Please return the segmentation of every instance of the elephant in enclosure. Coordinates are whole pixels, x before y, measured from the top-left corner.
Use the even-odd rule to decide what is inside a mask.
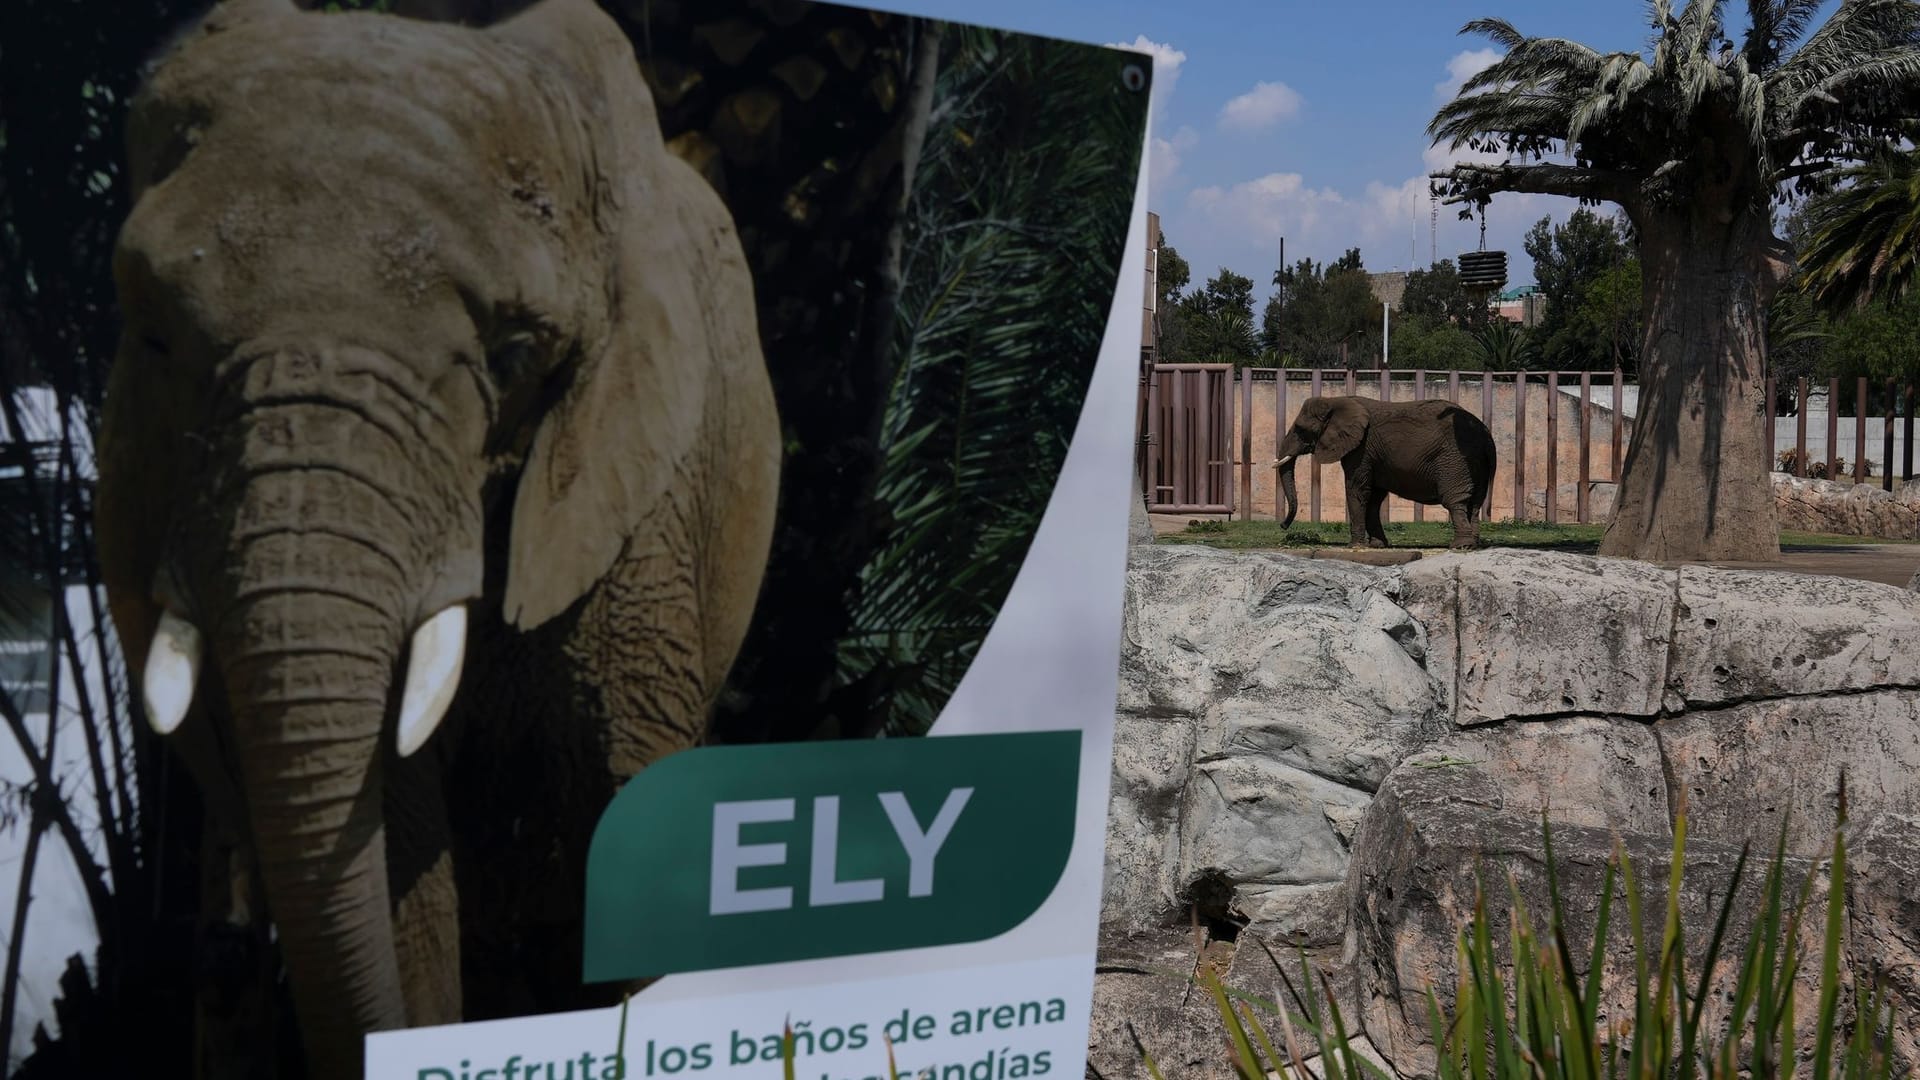
[[[1489,493],[1496,465],[1496,443],[1483,421],[1459,405],[1443,400],[1385,402],[1356,396],[1312,397],[1304,403],[1278,449],[1279,481],[1288,510],[1283,524],[1291,524],[1298,508],[1294,474],[1297,456],[1310,452],[1319,463],[1341,462],[1343,469],[1352,546],[1388,547],[1379,512],[1389,493],[1423,504],[1445,506],[1455,530],[1451,548],[1470,548],[1478,545],[1478,519]]]
[[[303,12],[282,1],[226,0],[166,55],[130,107],[131,206],[113,267],[125,318],[100,434],[97,537],[112,613],[149,722],[182,756],[204,796],[208,859],[233,859],[201,877],[209,921],[273,926],[312,1076],[359,1076],[366,1032],[593,1004],[619,989],[581,987],[579,938],[585,853],[599,814],[620,784],[660,757],[697,744],[755,610],[774,526],[783,441],[756,325],[754,289],[730,215],[698,173],[665,150],[629,40],[590,0],[548,0],[484,30],[375,14]]]

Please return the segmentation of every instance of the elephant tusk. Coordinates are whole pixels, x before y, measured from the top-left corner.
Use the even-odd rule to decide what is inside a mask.
[[[408,667],[397,732],[397,750],[401,757],[409,756],[425,743],[443,719],[459,681],[466,644],[467,613],[464,605],[456,604],[440,611],[415,631],[410,648]]]
[[[1278,459],[1273,462],[1273,467],[1282,467],[1294,460],[1297,455],[1288,455]]]
[[[143,677],[142,691],[149,722],[154,731],[163,736],[170,734],[179,727],[193,698],[202,656],[202,638],[193,625],[170,611],[163,611],[149,651]]]

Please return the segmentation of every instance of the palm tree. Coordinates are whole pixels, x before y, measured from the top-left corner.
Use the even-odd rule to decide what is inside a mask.
[[[1649,54],[1600,52],[1568,40],[1524,36],[1505,20],[1483,19],[1465,26],[1506,50],[1502,59],[1466,82],[1459,96],[1439,109],[1428,129],[1435,142],[1507,154],[1506,163],[1457,165],[1436,175],[1436,192],[1451,202],[1483,205],[1496,191],[1550,194],[1620,205],[1631,222],[1643,276],[1644,339],[1640,409],[1602,554],[1664,561],[1772,559],[1778,555],[1777,521],[1765,459],[1772,422],[1764,398],[1766,308],[1791,270],[1789,248],[1773,231],[1770,208],[1792,188],[1806,194],[1830,187],[1838,171],[1889,143],[1920,104],[1920,5],[1910,0],[1842,0],[1827,22],[1810,31],[1821,0],[1746,0],[1751,25],[1738,48],[1726,35],[1723,0],[1693,0],[1676,16],[1671,0],[1653,0]]]
[[[1494,318],[1474,336],[1483,353],[1483,361],[1489,370],[1516,371],[1525,368],[1540,358],[1540,344],[1527,329],[1504,318]]]
[[[1808,245],[1800,257],[1805,289],[1818,306],[1834,315],[1880,300],[1891,305],[1907,292],[1920,265],[1920,151],[1889,148],[1887,152],[1837,174],[1842,186],[1808,202]]]

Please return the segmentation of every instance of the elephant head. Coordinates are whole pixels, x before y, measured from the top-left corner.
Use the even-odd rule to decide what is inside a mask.
[[[1288,508],[1283,525],[1290,525],[1296,515],[1298,505],[1295,481],[1295,464],[1299,454],[1310,453],[1318,463],[1327,464],[1343,459],[1360,445],[1368,430],[1369,416],[1359,400],[1351,397],[1314,397],[1304,402],[1278,450],[1279,482]]]
[[[98,541],[114,619],[154,730],[177,739],[217,719],[316,1076],[357,1075],[362,1034],[411,1023],[399,984],[383,838],[382,777],[432,738],[459,688],[470,618],[488,617],[525,632],[578,604],[650,519],[769,494],[779,458],[778,425],[755,326],[752,286],[730,217],[706,183],[665,149],[628,40],[589,0],[550,0],[485,30],[374,14],[301,12],[283,0],[227,0],[167,55],[130,106],[131,210],[120,233],[113,267],[125,322],[109,384],[99,455]],[[771,509],[729,542],[766,554]],[[698,496],[671,501],[670,485],[700,485]],[[758,571],[724,585],[753,595]],[[688,578],[727,577],[701,563]]]

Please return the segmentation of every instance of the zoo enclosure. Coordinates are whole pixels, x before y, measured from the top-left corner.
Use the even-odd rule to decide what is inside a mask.
[[[1279,442],[1305,399],[1334,393],[1393,400],[1446,399],[1463,405],[1488,424],[1499,460],[1482,519],[1581,522],[1605,521],[1631,432],[1639,389],[1619,371],[1466,371],[1235,368],[1229,364],[1149,364],[1142,370],[1140,473],[1150,512],[1237,515],[1278,519],[1284,515],[1275,461]],[[1857,380],[1851,400],[1842,399],[1841,379],[1828,380],[1824,391],[1801,378],[1794,383],[1796,415],[1776,418],[1767,463],[1771,470],[1859,483],[1877,480],[1885,490],[1913,476],[1916,385],[1888,380],[1883,386]],[[1343,469],[1307,459],[1298,463],[1298,521],[1345,521]],[[1446,520],[1446,511],[1389,496],[1381,511],[1384,521]],[[1777,400],[1786,387],[1767,379],[1767,400]],[[1835,403],[1851,404],[1855,415],[1842,418]]]

